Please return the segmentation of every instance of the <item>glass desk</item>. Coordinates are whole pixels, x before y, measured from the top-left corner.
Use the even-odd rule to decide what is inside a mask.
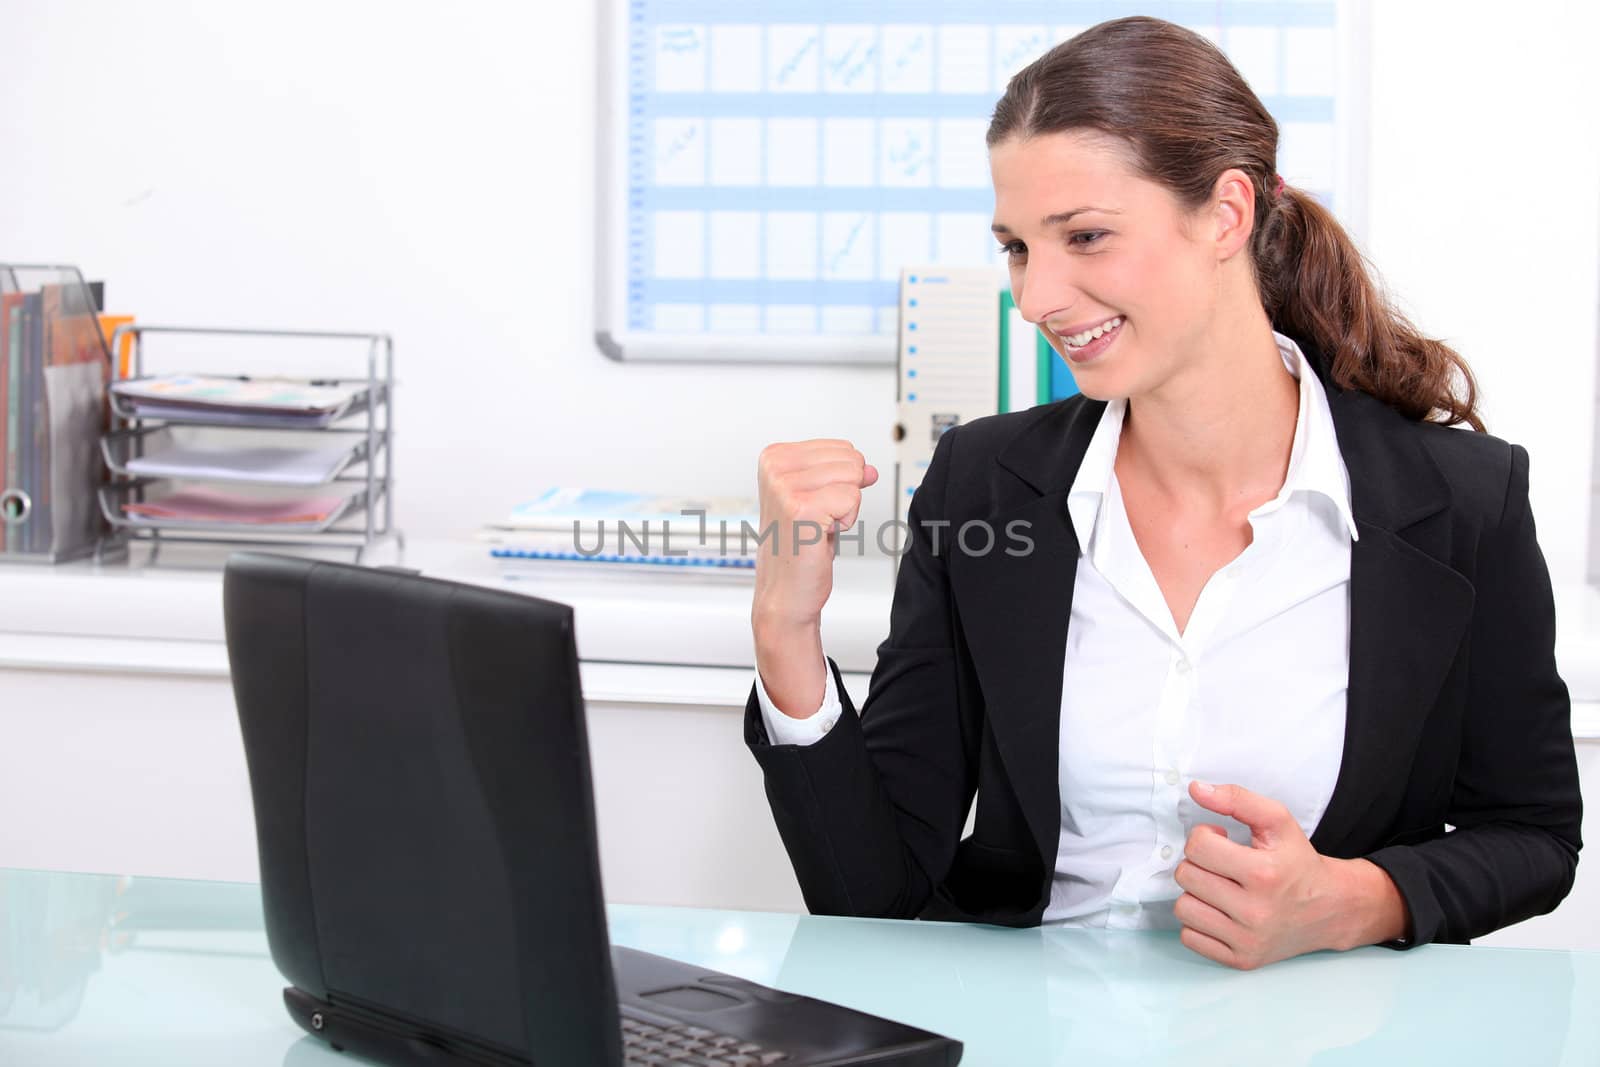
[[[963,1039],[967,1067],[1146,1065],[1473,1064],[1497,1065],[1600,1064],[1600,953],[1429,946],[1403,954],[1377,948],[1303,957],[1250,973],[1228,971],[1186,951],[1172,934],[987,927],[615,905],[608,910],[615,942],[860,1008]],[[282,980],[267,955],[258,888],[246,885],[0,870],[0,1063],[8,1067],[84,1067],[88,1065],[274,1067],[360,1064],[304,1036],[282,1008]]]

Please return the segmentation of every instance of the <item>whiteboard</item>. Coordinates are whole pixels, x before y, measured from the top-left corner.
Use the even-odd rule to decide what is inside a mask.
[[[1280,124],[1280,174],[1329,204],[1358,238],[1364,230],[1366,4],[1361,0],[1275,0],[1139,3],[1042,0],[916,0],[601,0],[596,341],[611,359],[893,364],[895,358],[899,267],[912,262],[964,267],[1004,264],[990,229],[993,203],[984,136],[993,106],[1011,75],[1050,47],[1101,20],[1139,13],[1167,18],[1200,32],[1227,52]]]

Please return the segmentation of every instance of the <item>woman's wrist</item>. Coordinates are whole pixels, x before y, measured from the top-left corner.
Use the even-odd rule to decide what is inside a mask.
[[[766,654],[778,653],[813,641],[820,647],[820,619],[804,619],[759,609],[752,612],[751,620],[754,643],[758,661]]]
[[[1342,902],[1339,919],[1334,925],[1332,942],[1325,947],[1342,950],[1378,944],[1403,938],[1408,935],[1409,917],[1404,900],[1390,876],[1379,866],[1366,859],[1342,860],[1330,859],[1342,888],[1339,895]]]
[[[752,618],[757,670],[768,698],[779,711],[794,718],[808,718],[821,707],[826,694],[827,669],[821,643],[819,623],[771,621],[762,622]]]

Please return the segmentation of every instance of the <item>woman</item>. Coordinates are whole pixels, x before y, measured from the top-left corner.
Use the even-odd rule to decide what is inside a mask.
[[[1527,452],[1482,433],[1469,369],[1453,351],[1420,335],[1379,296],[1353,243],[1321,205],[1276,177],[1277,126],[1225,57],[1198,35],[1159,20],[1129,17],[1088,29],[1013,77],[988,131],[998,236],[1008,255],[1014,299],[1071,365],[1083,396],[946,431],[911,505],[912,540],[898,572],[890,627],[859,719],[819,642],[819,614],[831,588],[832,541],[762,554],[752,614],[758,669],[745,729],[808,905],[817,912],[967,920],[1018,926],[1052,922],[1114,927],[1181,927],[1183,944],[1214,961],[1246,969],[1315,949],[1463,941],[1555,907],[1571,887],[1579,846],[1580,805],[1567,692],[1554,667],[1552,594],[1527,503]],[[759,463],[762,523],[851,526],[876,472],[847,441],[769,445]],[[976,793],[973,833],[960,837]],[[1002,532],[1026,531],[1026,551]]]

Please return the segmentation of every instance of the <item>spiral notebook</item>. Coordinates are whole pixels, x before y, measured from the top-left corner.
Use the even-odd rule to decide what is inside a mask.
[[[742,497],[697,497],[555,486],[515,508],[504,521],[486,526],[479,537],[491,544],[490,556],[503,561],[534,560],[633,565],[700,570],[753,570],[759,543],[753,533],[759,529],[759,508],[754,500]]]

